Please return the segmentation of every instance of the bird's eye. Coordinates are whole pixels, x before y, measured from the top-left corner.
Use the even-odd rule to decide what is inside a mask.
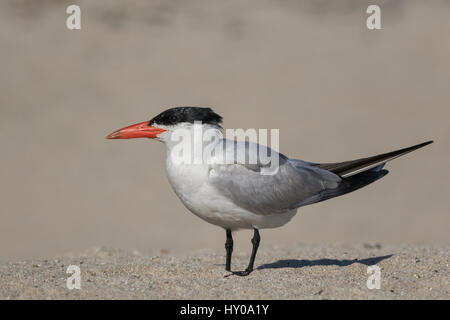
[[[176,122],[178,120],[176,116],[174,115],[173,115],[169,117],[170,121],[172,122]]]

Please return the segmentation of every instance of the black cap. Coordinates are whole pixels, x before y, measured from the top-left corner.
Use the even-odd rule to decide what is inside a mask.
[[[180,123],[186,122],[190,123],[194,123],[194,121],[200,121],[205,124],[219,125],[222,121],[222,117],[214,112],[211,108],[196,107],[186,106],[181,107],[176,107],[168,109],[155,117],[149,122],[149,126],[153,125],[154,123],[164,125],[174,125]]]

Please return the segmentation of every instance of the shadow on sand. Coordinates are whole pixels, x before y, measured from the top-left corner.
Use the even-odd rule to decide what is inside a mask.
[[[258,270],[265,269],[290,268],[299,268],[311,266],[325,266],[334,265],[342,267],[348,266],[357,263],[363,264],[368,266],[377,264],[381,261],[392,257],[392,254],[383,256],[374,257],[358,260],[359,259],[349,260],[328,259],[306,260],[297,260],[293,259],[285,260],[280,260],[276,262],[262,265],[257,268]]]

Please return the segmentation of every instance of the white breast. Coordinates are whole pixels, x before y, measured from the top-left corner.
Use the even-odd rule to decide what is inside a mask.
[[[168,160],[166,162],[166,168],[168,179],[176,194],[187,208],[196,215],[209,223],[233,230],[241,229],[266,228],[274,228],[282,226],[290,220],[295,214],[296,210],[290,211],[283,214],[269,215],[261,215],[250,212],[236,205],[214,188],[208,181],[210,175],[215,174],[208,165],[175,164]]]
[[[207,222],[232,230],[241,229],[264,228],[272,228],[281,226],[288,222],[295,214],[297,210],[289,211],[283,214],[263,215],[251,212],[238,206],[234,203],[211,184],[209,178],[217,174],[209,163],[217,163],[216,159],[212,158],[206,158],[202,164],[191,164],[174,160],[172,157],[172,152],[176,146],[181,146],[166,137],[163,142],[165,142],[167,150],[166,163],[166,170],[168,179],[176,194],[187,208],[193,213]]]

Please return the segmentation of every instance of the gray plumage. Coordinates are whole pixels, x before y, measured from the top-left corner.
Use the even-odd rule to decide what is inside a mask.
[[[235,158],[233,164],[218,164],[212,167],[217,173],[210,181],[215,188],[239,207],[258,214],[268,215],[287,212],[302,206],[322,201],[357,190],[385,176],[389,171],[382,169],[386,162],[431,143],[427,142],[415,146],[376,156],[346,162],[327,164],[319,164],[288,158],[282,154],[278,154],[279,166],[278,172],[273,175],[261,175],[260,170],[264,168],[260,163],[249,165]],[[225,148],[229,150],[244,148],[248,160],[249,154],[258,150],[250,143],[235,142],[233,148]],[[271,150],[262,152],[276,153]],[[256,148],[267,148],[260,146],[256,146]]]

